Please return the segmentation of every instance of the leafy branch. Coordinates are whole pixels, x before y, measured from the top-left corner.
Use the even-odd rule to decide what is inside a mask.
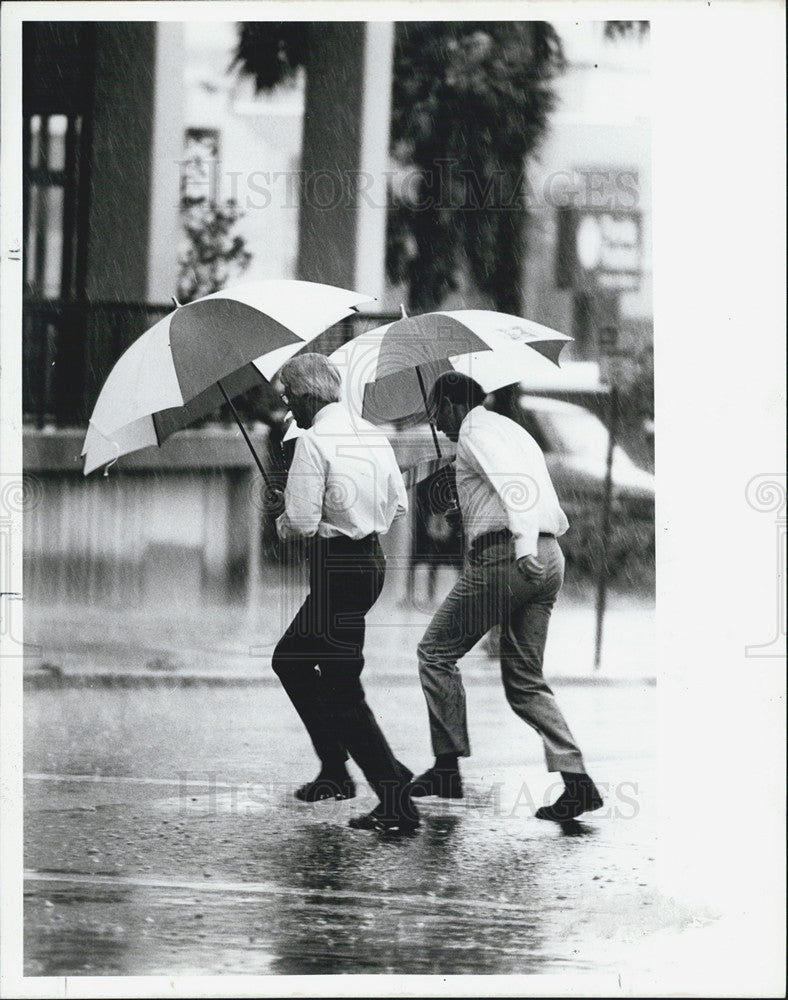
[[[243,237],[232,233],[232,229],[243,214],[231,198],[218,204],[205,199],[193,199],[183,196],[181,200],[181,218],[187,240],[187,247],[179,258],[180,271],[178,283],[178,298],[183,303],[216,291],[224,287],[229,279],[241,273],[248,267],[251,257]]]
[[[410,307],[417,310],[435,308],[456,285],[459,273],[464,266],[481,292],[489,296],[497,308],[519,313],[525,213],[524,165],[547,131],[548,118],[556,100],[550,81],[564,67],[560,36],[546,22],[401,22],[396,25],[392,102],[391,152],[397,162],[418,172],[415,200],[390,197],[387,259],[390,280],[408,283]],[[248,22],[239,25],[238,43],[232,66],[254,77],[257,90],[269,89],[286,80],[302,65],[309,81],[310,36],[320,24],[277,22]]]

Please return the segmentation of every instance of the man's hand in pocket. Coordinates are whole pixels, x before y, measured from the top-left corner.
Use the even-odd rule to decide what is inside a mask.
[[[535,556],[530,554],[520,557],[517,561],[517,566],[518,570],[528,581],[536,583],[542,582],[545,576],[545,565]]]

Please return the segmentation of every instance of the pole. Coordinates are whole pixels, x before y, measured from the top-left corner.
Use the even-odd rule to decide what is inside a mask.
[[[239,416],[234,406],[222,384],[221,380],[217,380],[217,384],[230,408],[233,415],[250,450],[259,470],[268,489],[272,489],[272,485],[255,450]]]
[[[433,421],[429,418],[427,394],[422,374],[418,366],[415,369],[421,391],[425,409],[427,414],[437,456],[440,460],[442,454],[438,440],[435,426]]]
[[[606,599],[608,576],[608,549],[610,529],[610,520],[612,497],[612,469],[618,419],[618,391],[614,382],[610,387],[609,402],[609,431],[600,538],[601,557],[600,561],[596,607],[596,631],[594,665],[594,671],[600,670],[604,618],[606,607]]]

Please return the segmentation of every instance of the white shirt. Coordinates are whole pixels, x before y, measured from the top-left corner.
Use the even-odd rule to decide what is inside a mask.
[[[301,434],[297,441],[284,495],[286,511],[276,520],[279,537],[319,535],[323,537],[347,536],[352,539],[360,539],[374,532],[381,534],[388,531],[395,517],[405,514],[408,508],[406,489],[391,446],[386,436],[373,425],[354,416],[340,403],[331,403],[320,409],[315,416],[312,426]]]
[[[480,406],[469,411],[460,427],[456,459],[456,480],[467,545],[486,532],[508,528],[514,536],[516,558],[536,553],[539,532],[562,535],[570,525],[560,505],[549,475],[541,449],[531,435],[515,421]]]

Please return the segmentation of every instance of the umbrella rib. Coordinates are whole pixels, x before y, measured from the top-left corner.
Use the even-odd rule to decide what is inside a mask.
[[[152,421],[156,438],[157,447],[161,447],[164,439],[161,437],[158,419],[157,421],[158,414],[155,413],[150,416]]]

